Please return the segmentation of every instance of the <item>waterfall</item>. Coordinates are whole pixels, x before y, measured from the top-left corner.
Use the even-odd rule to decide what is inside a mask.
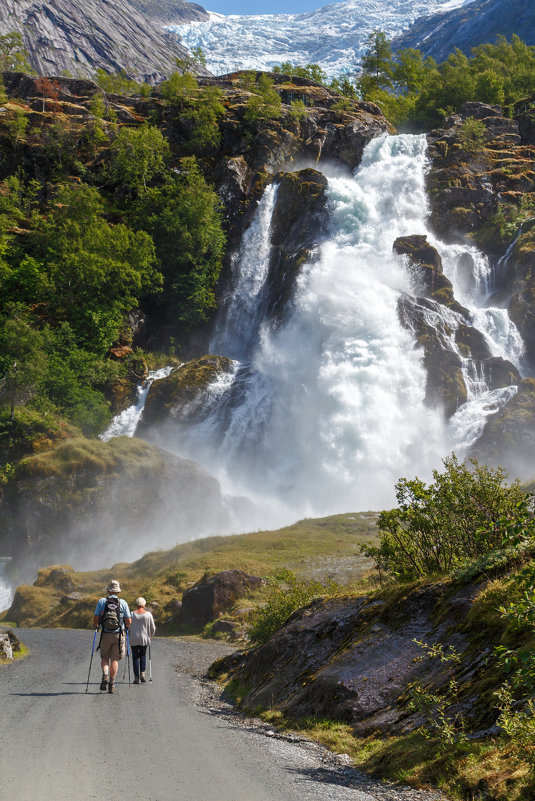
[[[135,403],[115,416],[106,430],[100,435],[100,439],[107,443],[111,438],[121,436],[133,437],[142,413],[150,387],[154,381],[167,377],[174,368],[168,366],[155,371],[150,371],[146,379],[137,387],[137,397]]]
[[[13,597],[13,591],[4,574],[5,567],[10,560],[10,557],[0,557],[0,612],[5,611],[11,604]]]
[[[181,454],[196,460],[221,479],[226,490],[252,498],[263,508],[287,518],[382,507],[394,502],[394,484],[402,475],[428,477],[453,447],[461,457],[483,428],[486,418],[516,392],[516,386],[490,391],[472,360],[463,356],[455,342],[455,330],[467,321],[457,312],[435,302],[428,321],[460,359],[469,398],[447,424],[441,411],[425,405],[426,374],[422,350],[415,347],[414,335],[400,324],[398,298],[413,291],[411,275],[391,249],[396,237],[423,233],[442,255],[445,275],[453,282],[456,296],[469,312],[472,323],[482,331],[492,355],[505,357],[519,365],[523,345],[505,310],[485,307],[490,288],[489,263],[475,248],[440,244],[428,230],[425,183],[426,137],[403,135],[373,139],[368,145],[354,177],[327,176],[331,232],[314,259],[301,269],[288,317],[276,326],[266,319],[262,289],[268,273],[272,214],[277,190],[269,187],[234,259],[230,294],[223,304],[210,351],[236,359],[236,372],[215,385],[208,413],[201,423],[178,430],[176,446]]]

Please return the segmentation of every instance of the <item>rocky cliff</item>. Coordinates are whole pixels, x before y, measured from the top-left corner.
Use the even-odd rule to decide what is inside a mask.
[[[499,35],[509,38],[514,33],[529,45],[535,44],[535,8],[525,0],[477,0],[445,12],[419,18],[402,34],[394,39],[393,44],[394,48],[416,47],[439,62],[445,60],[457,47],[467,54],[475,47],[481,44],[494,42]]]
[[[110,73],[122,71],[135,80],[154,83],[168,76],[175,68],[174,59],[187,57],[188,51],[179,44],[178,37],[164,32],[161,15],[172,14],[202,16],[202,12],[188,3],[168,3],[160,8],[157,4],[131,3],[126,0],[113,4],[101,0],[4,0],[0,7],[0,36],[14,31],[21,33],[32,67],[42,75],[56,76],[66,72],[78,77],[91,77],[99,67]]]
[[[535,290],[532,210],[535,202],[535,138],[533,132],[534,100],[527,99],[511,107],[507,116],[500,107],[468,102],[454,115],[446,120],[445,128],[428,134],[430,165],[427,180],[432,225],[441,238],[447,241],[474,241],[485,251],[496,266],[493,281],[494,290],[489,299],[489,305],[507,308],[525,343],[524,375],[531,375],[535,365],[535,323],[533,298]],[[522,381],[519,394],[509,400],[502,410],[489,418],[479,442],[474,445],[472,455],[493,464],[502,463],[515,475],[529,464],[535,397],[533,381]],[[466,120],[478,120],[482,125],[483,137],[477,144],[466,140],[464,133]],[[497,370],[503,380],[512,375],[510,366],[492,360],[485,369]],[[518,374],[512,383],[519,383]]]

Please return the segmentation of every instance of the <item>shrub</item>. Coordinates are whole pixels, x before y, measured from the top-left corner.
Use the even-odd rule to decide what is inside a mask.
[[[267,604],[252,613],[248,631],[249,637],[253,643],[263,644],[275,633],[296,610],[306,605],[315,599],[325,595],[335,593],[339,588],[334,584],[324,585],[318,581],[310,582],[299,580],[290,570],[283,570],[268,581]]]
[[[481,152],[485,146],[486,127],[483,121],[472,117],[467,117],[465,121],[460,126],[458,132],[459,141],[465,150],[471,153]]]
[[[526,496],[517,480],[508,486],[505,482],[507,475],[502,468],[491,468],[479,465],[476,460],[470,460],[470,466],[463,464],[453,455],[443,461],[445,469],[442,473],[433,471],[434,482],[428,486],[418,478],[412,480],[400,479],[396,486],[397,508],[380,514],[377,524],[380,532],[379,547],[363,546],[363,552],[375,560],[377,568],[402,581],[414,579],[450,571],[468,559],[473,559],[502,545],[503,533],[500,527],[504,517],[514,516],[518,503],[524,501]]]

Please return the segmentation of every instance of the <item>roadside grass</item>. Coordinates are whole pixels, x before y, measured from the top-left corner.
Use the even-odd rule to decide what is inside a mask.
[[[445,753],[441,749],[438,739],[428,737],[417,731],[400,736],[379,738],[374,736],[358,737],[348,723],[328,719],[308,717],[296,720],[287,717],[278,709],[243,709],[245,713],[259,718],[277,730],[303,735],[323,745],[335,753],[348,755],[355,766],[371,776],[420,788],[438,788],[451,798],[461,801],[531,801],[535,798],[535,778],[526,763],[522,762],[509,742],[500,737],[468,741]],[[234,680],[225,689],[238,706],[250,689]]]

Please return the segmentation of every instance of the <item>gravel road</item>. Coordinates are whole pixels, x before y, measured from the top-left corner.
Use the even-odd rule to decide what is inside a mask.
[[[17,801],[212,801],[427,801],[439,799],[439,794],[395,787],[370,779],[351,768],[347,757],[332,755],[320,746],[297,737],[278,735],[262,722],[244,719],[222,700],[216,687],[200,679],[210,662],[230,650],[221,643],[158,638],[153,643],[153,683],[129,687],[121,662],[116,694],[100,693],[98,656],[94,659],[89,691],[85,692],[93,635],[91,631],[29,629],[18,632],[31,652],[27,659],[0,668],[0,785]]]

